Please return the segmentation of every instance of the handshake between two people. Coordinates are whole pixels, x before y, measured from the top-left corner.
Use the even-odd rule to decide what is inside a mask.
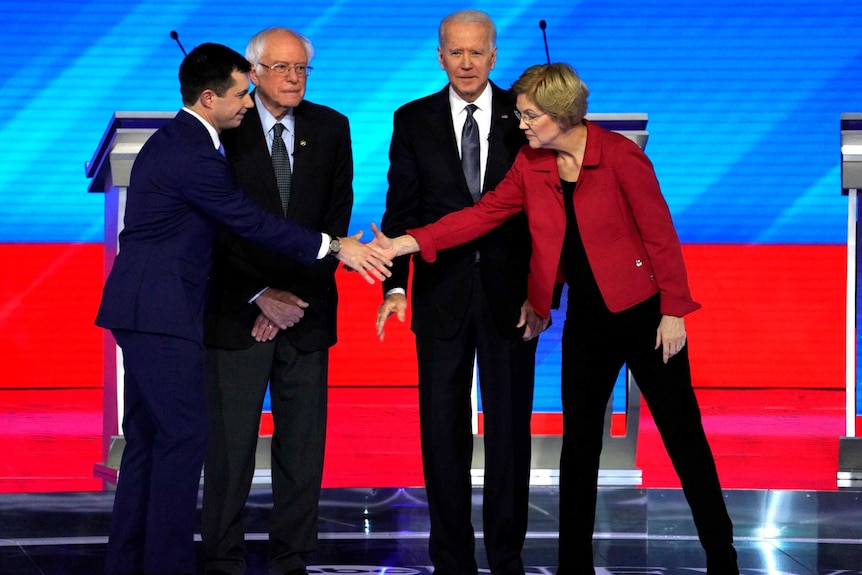
[[[380,257],[389,261],[399,256],[420,252],[420,246],[415,237],[407,234],[392,238],[384,235],[373,222],[371,227],[375,237],[371,242],[365,244]],[[403,323],[406,318],[406,296],[402,293],[394,293],[386,296],[379,308],[376,323],[377,337],[383,342],[385,335],[385,322],[394,315]],[[517,328],[523,328],[522,339],[526,341],[537,337],[550,326],[550,317],[540,317],[527,299],[521,307]]]
[[[395,239],[385,236],[373,222],[371,226],[375,236],[373,241],[366,243],[361,243],[362,231],[351,236],[338,238],[341,248],[331,255],[344,264],[346,269],[357,272],[370,284],[374,284],[376,280],[381,282],[392,275],[390,268],[394,257],[418,251],[419,245],[409,234]],[[254,301],[261,310],[252,328],[251,335],[258,342],[270,341],[275,338],[278,332],[294,325],[301,321],[309,304],[294,293],[274,288],[267,288]],[[399,315],[403,322],[406,303],[403,304]],[[378,330],[383,330],[381,325]]]
[[[419,245],[412,236],[407,235],[391,238],[383,234],[373,222],[371,227],[375,237],[371,242],[361,243],[362,231],[348,237],[340,238],[341,248],[334,256],[345,265],[347,269],[358,272],[368,283],[373,284],[376,280],[381,282],[391,276],[392,259],[398,256],[413,253],[419,251]]]

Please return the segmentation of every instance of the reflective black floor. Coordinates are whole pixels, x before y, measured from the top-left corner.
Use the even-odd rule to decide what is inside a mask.
[[[744,575],[862,575],[862,491],[726,491],[728,507],[734,523],[741,570]],[[324,489],[321,510],[319,549],[308,570],[313,574],[371,575],[385,572],[400,575],[425,575],[430,572],[426,546],[428,525],[424,491],[420,489]],[[100,575],[110,519],[112,493],[0,494],[0,575]],[[675,575],[704,573],[705,563],[683,495],[680,490],[621,488],[601,488],[594,545],[598,575]],[[531,495],[530,528],[523,555],[529,574],[553,573],[556,554],[557,488],[533,488]],[[254,490],[248,507],[249,575],[266,574],[266,532],[270,500],[267,490]],[[481,534],[481,489],[474,493],[474,521],[477,531],[477,560],[485,566]]]

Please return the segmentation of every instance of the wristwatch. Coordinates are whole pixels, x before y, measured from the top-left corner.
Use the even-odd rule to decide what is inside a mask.
[[[329,255],[335,255],[339,253],[342,247],[340,240],[336,237],[332,237],[329,244]]]

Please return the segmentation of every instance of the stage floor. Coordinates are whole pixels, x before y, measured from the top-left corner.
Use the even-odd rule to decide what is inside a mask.
[[[742,575],[862,575],[862,491],[725,490],[729,510],[734,524]],[[319,550],[308,565],[310,574],[378,575],[384,572],[402,575],[427,575],[430,571],[427,553],[428,523],[424,490],[416,488],[360,489],[324,489],[320,514]],[[101,574],[113,494],[109,492],[0,494],[0,574],[7,575],[97,575]],[[594,545],[598,575],[676,575],[704,573],[705,562],[681,491],[672,488],[601,488]],[[557,489],[550,486],[531,490],[530,525],[523,555],[528,574],[553,574],[557,547]],[[267,489],[254,489],[247,511],[249,562],[247,575],[266,574],[267,528],[271,500]],[[481,568],[487,567],[482,544],[481,489],[474,490],[474,523],[477,533],[477,559]]]

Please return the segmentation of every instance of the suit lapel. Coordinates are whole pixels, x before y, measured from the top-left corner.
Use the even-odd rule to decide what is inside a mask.
[[[313,177],[313,168],[307,163],[314,157],[314,147],[316,143],[313,137],[315,130],[320,130],[321,126],[314,126],[314,119],[309,117],[310,109],[304,100],[294,109],[294,142],[292,188],[297,190],[314,188],[306,182],[307,178]]]
[[[244,172],[248,174],[254,174],[261,180],[261,185],[253,187],[262,191],[254,195],[262,205],[275,213],[281,213],[281,203],[276,182],[270,153],[268,148],[257,108],[249,110],[237,130],[237,151],[240,155],[239,161],[251,167]]]
[[[535,187],[537,194],[541,194],[547,200],[540,200],[540,202],[547,201],[557,204],[560,208],[564,209],[564,197],[560,183],[560,179],[556,161],[556,154],[547,150],[534,151],[535,159],[531,160],[530,167],[538,184]]]
[[[451,180],[460,183],[460,190],[469,204],[473,203],[460,161],[460,157],[449,101],[449,87],[448,85],[439,92],[433,98],[428,117],[428,135],[432,138],[433,146],[440,150],[439,155],[445,165],[440,168],[447,170],[451,175]]]
[[[500,182],[510,167],[511,159],[508,155],[508,149],[506,139],[510,132],[517,129],[510,100],[506,96],[505,92],[491,82],[493,96],[492,104],[488,154],[483,192],[488,191],[487,181]]]

